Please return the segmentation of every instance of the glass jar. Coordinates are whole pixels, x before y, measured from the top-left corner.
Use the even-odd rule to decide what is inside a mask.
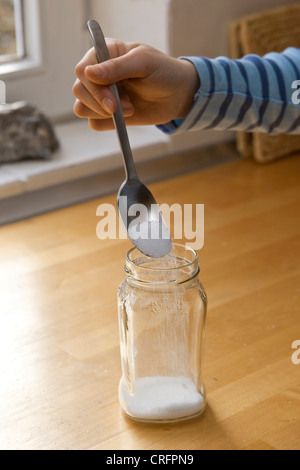
[[[189,247],[174,244],[171,253],[163,258],[149,258],[134,248],[128,252],[125,265],[126,279],[119,287],[118,301],[121,359],[123,373],[119,387],[119,398],[122,409],[130,417],[139,421],[156,422],[170,422],[188,419],[199,415],[205,408],[205,393],[202,381],[202,367],[204,334],[206,318],[206,293],[198,278],[200,270],[197,253]]]

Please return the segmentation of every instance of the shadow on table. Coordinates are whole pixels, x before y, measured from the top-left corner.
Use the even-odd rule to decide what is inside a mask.
[[[208,403],[206,408],[202,414],[196,418],[175,423],[154,424],[135,421],[123,415],[124,423],[127,429],[126,436],[127,443],[126,448],[129,450],[149,450],[153,449],[160,450],[234,450],[238,447],[238,443],[234,440],[228,424],[220,421]]]

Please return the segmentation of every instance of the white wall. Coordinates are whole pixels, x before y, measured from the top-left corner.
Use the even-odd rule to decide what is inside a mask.
[[[170,0],[90,0],[90,13],[100,24],[106,37],[114,37],[126,41],[143,42],[166,52],[168,52],[168,27],[167,25]]]
[[[167,0],[90,0],[90,14],[100,22],[106,36],[113,37],[126,41],[144,42],[175,56],[184,55],[204,55],[211,57],[228,54],[228,27],[231,22],[247,14],[273,8],[296,3],[297,0]]]

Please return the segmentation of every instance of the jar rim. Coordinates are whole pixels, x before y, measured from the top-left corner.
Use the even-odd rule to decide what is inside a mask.
[[[184,249],[185,253],[188,253],[192,255],[192,260],[185,259],[183,263],[177,266],[171,267],[169,265],[160,267],[155,267],[149,266],[139,265],[139,267],[150,272],[153,271],[158,271],[162,272],[167,271],[173,271],[180,270],[184,268],[188,268],[196,263],[196,261],[198,265],[199,258],[198,253],[192,248],[186,245],[175,243],[172,244],[172,249],[170,253],[175,249]],[[129,263],[129,265],[138,266],[130,257],[133,252],[136,252],[140,254],[139,260],[142,256],[146,260],[155,260],[155,258],[151,258],[146,255],[142,254],[135,246],[127,252],[126,257],[126,264]],[[164,258],[159,258],[162,259]]]

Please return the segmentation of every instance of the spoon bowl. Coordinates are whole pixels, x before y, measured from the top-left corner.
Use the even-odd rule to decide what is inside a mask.
[[[139,179],[134,180],[126,180],[121,186],[118,193],[118,209],[119,215],[127,231],[128,236],[134,245],[143,253],[151,257],[156,258],[166,256],[171,251],[172,245],[169,232],[160,211],[159,207],[150,191]]]

